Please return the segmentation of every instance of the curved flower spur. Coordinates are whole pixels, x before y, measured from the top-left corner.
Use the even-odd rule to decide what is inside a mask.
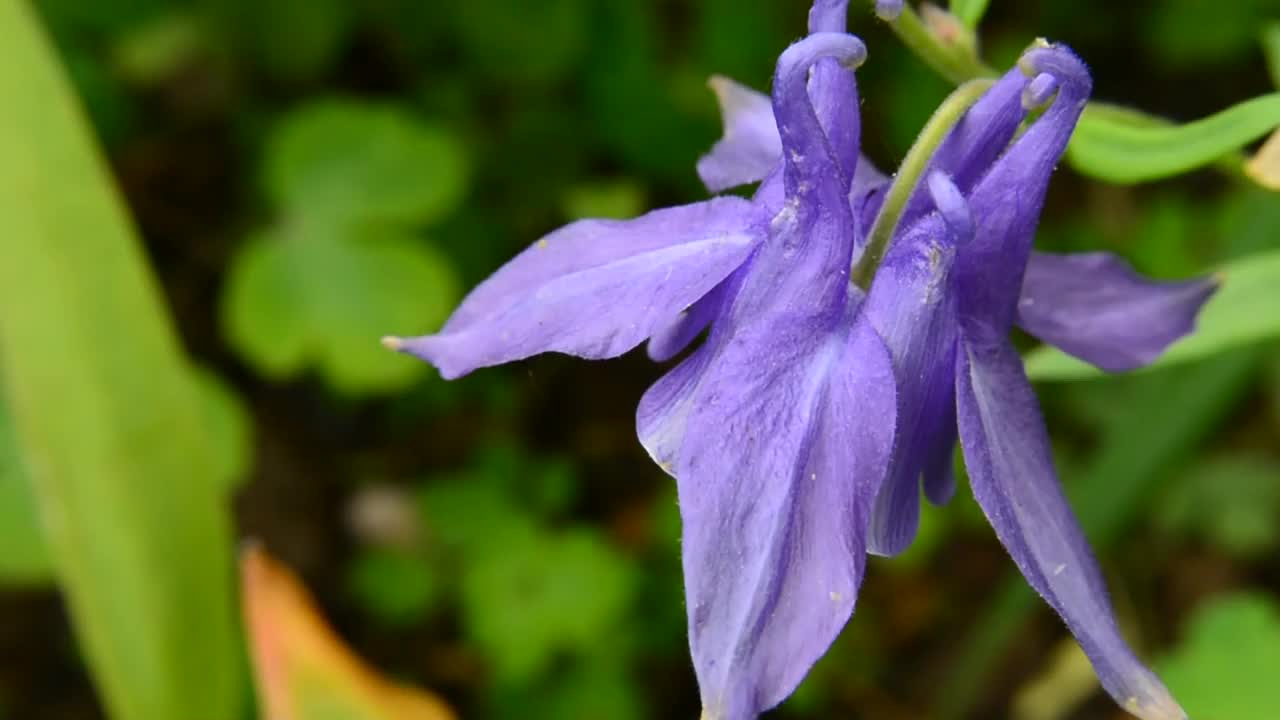
[[[647,339],[654,358],[672,358],[709,325],[708,339],[647,392],[637,412],[638,434],[649,453],[677,479],[684,530],[683,550],[691,646],[707,719],[749,719],[786,698],[830,644],[851,614],[868,552],[894,553],[914,536],[921,474],[929,498],[944,502],[954,489],[948,468],[958,426],[977,497],[1025,575],[1065,619],[1089,654],[1109,692],[1144,720],[1184,717],[1174,701],[1120,639],[1097,569],[1057,486],[1034,396],[1006,336],[1014,320],[1080,355],[1114,368],[1149,359],[1187,329],[1211,285],[1153,286],[1111,258],[1097,256],[1091,276],[1065,274],[1086,264],[1072,258],[1043,261],[1048,277],[1029,295],[1022,278],[1047,181],[1089,92],[1085,67],[1065,49],[1042,47],[1023,58],[1033,77],[1014,70],[983,96],[931,155],[925,184],[912,192],[896,223],[883,211],[886,179],[859,156],[858,96],[850,68],[865,55],[861,41],[843,33],[845,1],[818,0],[809,16],[812,33],[780,56],[771,99],[722,80],[727,135],[698,168],[714,189],[763,179],[751,201],[728,197],[653,212],[628,222],[580,221],[541,239],[472,291],[439,334],[387,343],[435,364],[446,377],[552,350],[596,359],[620,355]],[[1011,144],[1030,104],[1050,107]],[[1115,301],[1134,301],[1148,317],[1138,328]],[[867,227],[886,229],[886,247],[868,252]]]

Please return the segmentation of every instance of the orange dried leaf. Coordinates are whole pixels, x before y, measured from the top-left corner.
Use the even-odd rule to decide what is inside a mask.
[[[324,620],[310,595],[293,573],[273,559],[259,546],[249,546],[241,554],[242,600],[249,633],[262,720],[454,720],[454,714],[438,699],[424,691],[388,681],[350,651]]]

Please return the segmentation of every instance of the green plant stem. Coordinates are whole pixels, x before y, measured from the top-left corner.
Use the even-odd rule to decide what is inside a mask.
[[[925,21],[908,4],[904,4],[901,14],[894,20],[888,23],[891,29],[909,49],[937,72],[951,82],[958,85],[971,79],[985,77],[995,77],[999,74],[981,61],[975,50],[976,44],[970,36],[967,41],[947,42],[929,29]],[[969,33],[967,29],[957,23],[956,32]]]
[[[967,81],[948,96],[929,119],[905,157],[887,192],[882,206],[871,228],[866,249],[852,269],[851,276],[854,283],[865,289],[869,287],[876,271],[883,260],[904,209],[938,146],[964,114],[995,82],[985,78]]]

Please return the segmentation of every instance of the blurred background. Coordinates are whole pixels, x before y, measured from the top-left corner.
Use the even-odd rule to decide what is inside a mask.
[[[633,434],[637,399],[662,371],[639,353],[602,364],[549,355],[445,383],[427,366],[381,349],[381,334],[420,335],[438,326],[467,289],[543,233],[580,216],[623,217],[704,197],[693,162],[719,135],[718,111],[705,79],[715,72],[765,90],[778,52],[803,33],[808,2],[793,0],[38,0],[32,3],[72,81],[138,230],[183,344],[200,367],[199,399],[213,432],[238,539],[254,538],[299,574],[346,643],[386,675],[436,690],[464,719],[697,718],[697,693],[686,644],[674,484],[647,457]],[[1280,348],[1255,346],[1187,366],[1138,376],[1039,386],[1064,481],[1104,567],[1123,626],[1198,719],[1271,718],[1280,701]],[[797,694],[769,717],[817,718],[1120,718],[1055,616],[1025,586],[964,489],[949,508],[927,508],[921,537],[903,558],[872,560],[854,620]],[[1003,70],[1038,35],[1072,45],[1093,67],[1096,97],[1184,121],[1275,89],[1257,39],[1261,21],[1280,17],[1275,0],[994,2],[980,32],[986,59]],[[1232,257],[1280,247],[1280,197],[1211,170],[1137,187],[1087,181],[1063,165],[1054,182],[1037,244],[1043,249],[1117,251],[1151,276],[1185,278]],[[0,577],[0,719],[90,720],[105,717],[50,573],[6,421],[0,423],[0,527],[7,537]],[[870,47],[863,69],[864,151],[883,168],[894,167],[949,86],[916,59],[857,1],[850,26]]]

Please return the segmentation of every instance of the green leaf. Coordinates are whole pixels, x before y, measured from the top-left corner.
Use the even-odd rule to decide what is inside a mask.
[[[440,593],[441,586],[425,560],[411,552],[386,548],[371,548],[363,551],[356,557],[347,575],[347,583],[350,590],[362,606],[382,621],[391,625],[408,625],[421,620],[430,609]]]
[[[435,483],[427,486],[422,493],[422,504],[426,529],[429,538],[443,546],[465,562],[494,550],[500,551],[537,533],[537,528],[532,517],[523,507],[517,506],[505,495],[504,488],[480,478],[464,477],[453,481]]]
[[[951,13],[965,25],[972,30],[976,29],[987,9],[990,0],[950,0],[949,7]]]
[[[1067,159],[1077,170],[1097,178],[1118,183],[1137,183],[1171,176],[1217,161],[1237,151],[1280,125],[1280,93],[1273,93],[1243,102],[1197,121],[1178,125],[1131,110],[1101,103],[1090,103],[1084,111],[1067,152]]]
[[[263,168],[265,186],[274,201],[291,217],[299,217],[311,224],[366,222],[418,224],[437,220],[454,210],[464,195],[469,171],[458,140],[442,129],[422,122],[396,106],[347,100],[328,100],[309,104],[282,119],[269,139]]]
[[[204,368],[196,368],[195,379],[200,404],[204,412],[202,418],[214,450],[215,474],[229,492],[238,487],[247,479],[252,457],[252,421],[241,399],[232,388],[213,372]]]
[[[396,333],[414,335],[433,330],[442,323],[458,296],[457,282],[446,260],[418,239],[387,231],[369,231],[361,238],[329,238],[322,233],[295,227],[251,239],[235,258],[223,298],[222,317],[224,329],[233,346],[261,372],[275,379],[291,378],[312,367],[336,390],[353,394],[390,391],[402,388],[423,376],[428,366],[411,358],[387,351],[379,342],[380,336]]]
[[[25,1],[0,0],[0,23],[6,38],[0,49],[0,219],[0,375],[16,438],[38,502],[49,551],[83,651],[109,714],[117,720],[224,720],[242,711],[241,667],[232,579],[230,514],[201,418],[197,391],[132,228],[69,86]]]
[[[23,466],[12,432],[11,423],[4,408],[0,404],[0,547],[5,549],[0,555],[0,582],[27,585],[52,582],[52,568],[39,520],[37,504],[31,494],[30,479]],[[226,489],[232,489],[246,477],[250,456],[250,422],[239,398],[212,372],[197,368],[196,382],[199,401],[204,410],[203,418],[213,449],[215,476],[225,482]]]
[[[1197,610],[1188,623],[1183,638],[1176,651],[1157,665],[1158,673],[1192,718],[1243,720],[1271,720],[1280,704],[1280,686],[1275,681],[1277,670],[1280,666],[1280,609],[1273,598],[1263,594],[1242,593],[1217,597]]]
[[[52,579],[52,567],[40,525],[37,505],[33,497],[29,474],[23,466],[6,408],[0,403],[0,549],[0,584],[30,585],[45,584]]]
[[[1280,336],[1280,313],[1264,312],[1259,309],[1274,306],[1280,296],[1280,250],[1272,250],[1236,260],[1224,265],[1217,273],[1221,282],[1220,289],[1202,309],[1194,332],[1175,343],[1155,362],[1143,370],[1180,364]],[[1100,370],[1053,347],[1046,345],[1034,350],[1026,356],[1026,368],[1029,376],[1036,381],[1052,380],[1057,381],[1089,379],[1102,376]]]
[[[614,641],[630,605],[635,579],[633,566],[595,534],[581,529],[555,535],[534,534],[468,564],[462,580],[462,605],[465,611],[464,624],[471,639],[486,653],[500,682],[524,682],[547,668],[558,652],[573,652],[588,656]]]
[[[1207,539],[1225,552],[1240,555],[1257,554],[1274,547],[1280,539],[1280,466],[1265,455],[1232,454],[1201,461],[1165,496],[1157,509],[1156,519],[1167,529]]]

